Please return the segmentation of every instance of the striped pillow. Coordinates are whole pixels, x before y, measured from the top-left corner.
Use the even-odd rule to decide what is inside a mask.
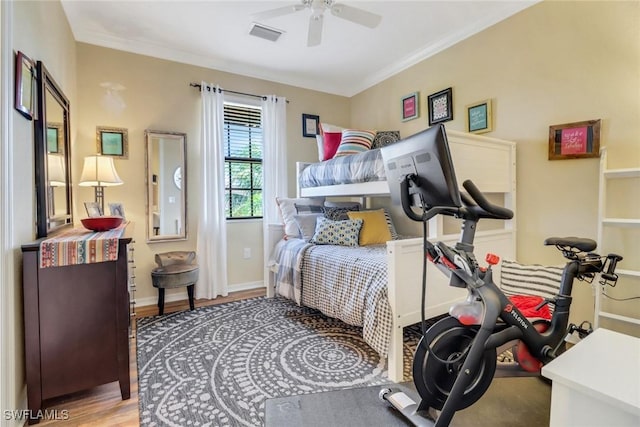
[[[563,269],[562,267],[535,265],[525,265],[514,261],[502,260],[501,271],[500,287],[507,296],[514,295],[533,295],[545,298],[553,298],[557,293],[560,286]]]
[[[392,241],[393,240],[397,240],[400,238],[396,230],[392,220],[389,214],[386,209],[384,209],[384,213],[386,222],[390,232]]]
[[[376,134],[374,131],[346,129],[342,133],[342,138],[334,158],[364,152],[370,150]]]

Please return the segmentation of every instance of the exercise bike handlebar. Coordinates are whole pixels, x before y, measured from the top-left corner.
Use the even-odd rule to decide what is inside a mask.
[[[419,222],[426,221],[439,214],[450,215],[470,219],[486,218],[508,220],[513,218],[513,212],[509,209],[493,204],[488,200],[484,196],[471,180],[464,180],[463,185],[464,189],[469,193],[471,199],[464,194],[460,195],[465,207],[441,206],[431,206],[424,210],[422,214],[418,214],[411,209],[410,192],[410,182],[416,183],[416,176],[411,174],[404,177],[400,183],[401,205],[406,215],[411,219]]]

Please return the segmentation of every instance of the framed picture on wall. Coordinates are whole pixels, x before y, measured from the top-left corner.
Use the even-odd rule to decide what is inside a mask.
[[[410,94],[403,97],[401,101],[402,117],[402,121],[408,121],[419,117],[419,92],[414,92]]]
[[[471,133],[483,133],[492,131],[492,109],[491,100],[490,99],[482,101],[467,106],[466,108],[467,112],[466,117],[467,131]]]
[[[96,138],[97,152],[102,155],[118,157],[124,159],[128,159],[128,134],[127,129],[122,128],[104,127],[98,126],[96,129]]]
[[[452,96],[452,89],[451,87],[428,96],[428,102],[427,100],[429,116],[428,119],[429,126],[439,123],[449,121],[453,119]]]
[[[549,126],[549,160],[581,158],[591,158],[600,156],[600,127],[601,119]]]
[[[36,96],[36,63],[22,52],[18,51],[16,54],[15,73],[15,99],[14,108],[18,111],[28,120],[37,119]]]
[[[302,114],[302,121],[303,137],[311,137],[315,138],[319,133],[319,126],[320,120],[318,115]]]

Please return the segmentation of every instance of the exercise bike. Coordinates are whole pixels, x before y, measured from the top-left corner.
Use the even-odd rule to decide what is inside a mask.
[[[448,315],[425,331],[423,315],[423,335],[416,349],[413,364],[414,383],[421,400],[417,403],[401,390],[382,389],[379,396],[401,412],[414,425],[439,427],[448,426],[456,412],[472,405],[482,397],[492,382],[497,364],[497,349],[514,342],[518,347],[518,363],[528,371],[539,371],[542,366],[555,358],[564,349],[564,340],[568,332],[578,330],[582,335],[589,332],[568,322],[574,279],[590,282],[599,274],[603,283],[614,285],[618,278],[615,273],[616,265],[623,258],[615,254],[601,256],[593,252],[597,243],[591,239],[571,237],[546,239],[545,245],[555,246],[568,261],[564,267],[558,295],[551,299],[544,299],[538,307],[553,303],[554,309],[550,320],[531,320],[525,317],[493,281],[492,266],[500,262],[497,256],[489,254],[486,259],[488,267],[481,267],[474,254],[474,238],[478,220],[486,218],[505,220],[511,219],[514,214],[510,210],[490,203],[470,180],[464,181],[463,186],[469,196],[458,193],[450,155],[442,127],[438,147],[430,152],[430,157],[436,157],[445,171],[431,177],[421,174],[415,160],[415,152],[410,156],[415,167],[406,169],[417,171],[400,176],[400,199],[404,213],[413,220],[424,222],[439,214],[454,216],[463,220],[460,241],[452,248],[441,242],[433,244],[424,238],[425,264],[427,258],[450,278],[450,286],[466,288],[468,292],[466,300],[452,306]],[[404,159],[395,152],[384,154],[386,163]],[[440,204],[424,199],[438,189],[440,196]],[[417,198],[423,209],[421,215],[411,208]],[[426,267],[423,265],[423,297],[424,301]],[[398,179],[392,172],[397,165],[386,175]]]

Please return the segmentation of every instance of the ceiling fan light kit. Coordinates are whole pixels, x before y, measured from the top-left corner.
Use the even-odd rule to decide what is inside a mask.
[[[297,12],[306,9],[311,9],[311,14],[309,21],[309,25],[307,41],[307,46],[311,47],[319,45],[322,39],[322,33],[324,14],[325,10],[329,9],[334,16],[369,28],[374,28],[378,26],[382,18],[381,16],[358,8],[335,2],[334,0],[301,0],[300,4],[291,5],[265,11],[252,15],[256,21],[269,19]]]

